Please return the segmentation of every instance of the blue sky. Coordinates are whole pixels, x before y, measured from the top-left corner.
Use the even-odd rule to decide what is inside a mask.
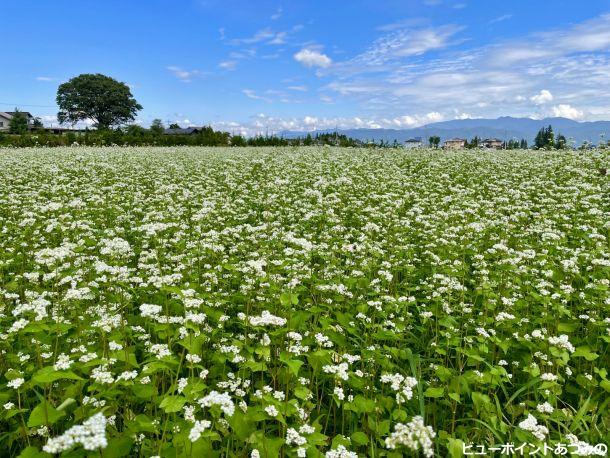
[[[0,110],[11,110],[16,105],[42,117],[47,124],[55,122],[55,95],[58,84],[80,73],[104,73],[130,85],[137,100],[144,106],[137,121],[146,126],[154,118],[186,125],[210,124],[234,132],[252,133],[323,128],[374,127],[406,128],[442,120],[471,117],[524,116],[564,116],[579,120],[610,119],[610,0],[583,1],[401,0],[252,1],[230,0],[127,0],[117,1],[18,0],[4,3],[0,10],[4,41],[0,87]]]

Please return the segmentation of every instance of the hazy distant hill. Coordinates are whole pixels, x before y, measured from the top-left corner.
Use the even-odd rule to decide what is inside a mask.
[[[349,137],[362,140],[389,141],[397,140],[401,142],[413,137],[422,137],[425,143],[430,135],[438,135],[443,140],[455,137],[466,138],[470,139],[476,135],[483,138],[498,138],[504,140],[526,138],[531,145],[540,127],[552,125],[556,134],[560,133],[579,144],[586,140],[595,144],[599,143],[601,134],[608,134],[607,139],[610,139],[610,121],[579,122],[565,118],[548,118],[537,120],[525,118],[501,117],[496,119],[475,119],[453,120],[434,123],[411,129],[348,129],[338,131]],[[286,131],[281,134],[289,138],[307,135],[307,132]],[[327,132],[332,130],[324,130],[310,133]]]

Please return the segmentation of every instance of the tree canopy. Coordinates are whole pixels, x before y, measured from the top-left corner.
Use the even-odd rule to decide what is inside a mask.
[[[137,112],[143,108],[134,98],[129,87],[125,84],[103,74],[82,74],[62,84],[58,88],[56,100],[59,107],[58,119],[60,123],[69,123],[74,124],[79,121],[90,119],[94,121],[95,125],[98,129],[104,129],[124,124],[134,120]]]
[[[15,110],[12,114],[12,117],[9,122],[9,132],[12,134],[23,134],[27,132],[28,128],[28,121],[27,117],[25,113],[20,111],[19,109],[15,108]]]
[[[536,148],[541,149],[565,149],[569,147],[567,140],[565,136],[561,134],[559,134],[555,137],[552,126],[549,125],[548,128],[542,127],[535,138],[535,144]]]

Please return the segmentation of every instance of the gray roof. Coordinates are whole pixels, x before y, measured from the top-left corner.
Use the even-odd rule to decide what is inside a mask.
[[[187,128],[171,128],[165,129],[165,134],[170,135],[189,135],[198,133],[200,129],[196,127],[189,127]]]
[[[422,137],[415,137],[413,138],[408,139],[405,141],[409,143],[422,142]]]
[[[28,112],[22,111],[21,113],[25,115],[29,118],[33,118],[33,116]],[[16,112],[3,112],[7,114],[8,114],[12,117]]]

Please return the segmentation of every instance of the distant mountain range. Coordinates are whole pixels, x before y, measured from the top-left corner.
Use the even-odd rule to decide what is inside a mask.
[[[503,140],[518,139],[525,138],[531,146],[538,131],[544,126],[552,125],[554,132],[563,134],[568,140],[572,140],[578,145],[586,140],[594,144],[600,143],[600,135],[608,134],[605,140],[610,140],[610,121],[580,122],[565,118],[557,117],[537,120],[529,118],[502,117],[495,119],[473,119],[453,120],[434,123],[411,129],[351,129],[339,130],[340,133],[352,138],[362,140],[387,141],[391,142],[395,140],[402,142],[410,138],[419,137],[426,143],[428,138],[433,135],[441,136],[441,141],[454,137],[471,139],[475,136],[483,138],[497,138]],[[280,134],[286,138],[302,137],[309,133],[313,135],[333,131],[329,129],[312,132],[285,131]]]

